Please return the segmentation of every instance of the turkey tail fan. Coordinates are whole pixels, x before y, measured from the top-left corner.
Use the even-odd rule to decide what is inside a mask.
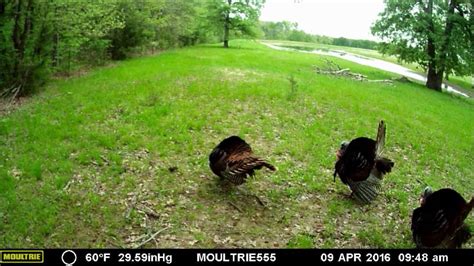
[[[470,213],[470,209],[471,211],[474,207],[474,198],[473,196],[468,204],[469,208],[470,208],[469,211]]]
[[[464,224],[463,224],[456,233],[452,240],[452,244],[453,246],[449,248],[459,248],[465,243],[472,237],[471,231],[468,225]]]
[[[233,183],[238,185],[244,183],[247,175],[252,176],[254,175],[254,170],[258,170],[265,167],[275,172],[276,168],[264,160],[254,157],[248,157],[237,164],[231,167],[227,167],[222,174],[227,178]]]
[[[463,218],[465,219],[467,217],[474,207],[474,197],[472,197],[470,201],[470,202],[467,203],[463,214]]]
[[[262,167],[263,166],[267,168],[272,171],[276,171],[277,170],[276,167],[265,161],[263,161],[262,163]]]
[[[263,167],[265,167],[272,171],[276,171],[276,167],[275,167],[264,160],[259,158],[251,157],[246,160],[236,169],[230,172],[238,171],[236,172],[250,172],[254,170],[255,169],[259,170]]]
[[[240,185],[244,183],[247,177],[247,175],[246,173],[238,174],[230,174],[230,173],[226,171],[222,173],[222,176],[225,178],[222,180],[226,180],[232,184],[236,185]]]
[[[381,188],[380,179],[371,174],[370,174],[368,178],[366,180],[357,182],[358,181],[353,181],[349,179],[348,178],[348,182],[350,187],[353,192],[353,196],[360,202],[364,204],[368,204],[372,202],[377,196],[379,192],[380,186]]]
[[[375,161],[375,166],[378,171],[383,175],[384,175],[391,172],[392,167],[393,169],[394,163],[394,162],[387,158],[380,158]]]
[[[385,124],[383,120],[382,119],[379,123],[377,135],[376,140],[376,146],[375,148],[376,156],[380,156],[382,154],[385,143],[386,128]]]

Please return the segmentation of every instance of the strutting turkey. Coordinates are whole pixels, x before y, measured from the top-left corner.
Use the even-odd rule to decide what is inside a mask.
[[[464,222],[474,205],[474,196],[468,204],[459,193],[452,189],[446,188],[433,192],[431,188],[427,187],[424,191],[420,200],[420,206],[413,211],[411,228],[414,242],[418,248],[460,248],[462,244],[469,240],[471,236],[469,228]]]
[[[349,142],[344,141],[337,153],[337,160],[335,165],[334,178],[338,175],[343,183],[349,186],[352,191],[352,195],[359,201],[366,204],[374,200],[378,194],[383,176],[387,173],[391,172],[394,162],[381,156],[385,142],[386,127],[383,120],[379,122],[376,140],[364,137],[356,138]]]
[[[264,160],[255,156],[249,144],[247,144],[244,140],[237,136],[232,136],[225,139],[217,146],[213,150],[209,157],[210,167],[214,174],[220,177],[222,181],[227,181],[232,184],[237,186],[243,184],[246,180],[248,176],[253,176],[256,170],[265,167],[275,172],[275,167]]]

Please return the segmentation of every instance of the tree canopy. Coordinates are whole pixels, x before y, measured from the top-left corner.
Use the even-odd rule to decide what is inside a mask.
[[[223,34],[223,43],[225,48],[229,47],[229,40],[230,34],[238,35],[257,36],[258,34],[258,20],[260,15],[260,11],[266,0],[210,0],[208,8],[209,12],[208,17],[210,22],[222,30]]]
[[[201,42],[212,42],[221,39],[228,46],[229,36],[259,35],[258,19],[264,0],[157,0],[153,1],[141,0],[122,0],[72,1],[64,0],[44,1],[32,0],[0,0],[0,96],[8,96],[17,97],[29,93],[46,79],[50,73],[68,74],[76,69],[84,66],[101,64],[110,59],[121,60],[133,55],[156,50],[195,44]]]
[[[474,73],[474,44],[473,33],[474,29],[473,8],[473,1],[451,0],[385,0],[386,7],[372,27],[372,33],[384,40],[380,46],[381,52],[396,55],[403,61],[417,63],[427,70],[427,87],[440,91],[444,74],[468,75]]]
[[[208,26],[216,21],[208,21],[208,4],[214,0],[157,0],[153,1],[141,0],[122,0],[72,1],[64,0],[46,1],[30,0],[0,0],[0,96],[17,97],[29,93],[37,87],[52,73],[68,74],[83,66],[102,64],[110,59],[124,59],[132,55],[169,48],[217,40],[222,35],[210,30]],[[259,11],[260,1],[234,1],[229,11],[232,29],[248,32],[252,29],[251,22],[258,20]]]

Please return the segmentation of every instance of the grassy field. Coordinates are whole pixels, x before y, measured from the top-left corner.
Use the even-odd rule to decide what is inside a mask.
[[[473,196],[474,180],[474,102],[429,90],[420,85],[408,83],[383,84],[362,82],[316,74],[313,68],[326,65],[323,56],[277,51],[251,41],[231,41],[232,49],[223,49],[216,45],[206,45],[164,52],[155,56],[130,60],[96,70],[80,77],[51,81],[41,93],[27,100],[15,110],[0,116],[0,247],[137,247],[154,232],[160,232],[147,247],[413,247],[410,229],[411,212],[417,206],[420,193],[427,183],[434,188],[453,187],[466,198]],[[384,119],[387,125],[386,156],[396,161],[394,171],[385,178],[383,194],[370,206],[362,206],[349,199],[350,190],[338,180],[334,184],[332,175],[336,149],[341,141],[360,136],[374,137],[379,119]],[[249,141],[257,155],[265,157],[279,169],[276,173],[261,171],[243,187],[267,202],[267,209],[260,206],[255,199],[236,190],[225,194],[208,166],[208,154],[218,142],[234,133]],[[374,79],[392,78],[391,74],[329,57],[336,63]],[[472,214],[467,223],[474,226]],[[290,76],[297,82],[291,87]],[[467,247],[474,247],[472,239]]]
[[[394,56],[384,55],[375,50],[371,50],[367,49],[351,47],[339,46],[324,44],[312,43],[304,42],[286,41],[282,41],[278,40],[272,41],[265,40],[264,42],[272,43],[277,44],[281,44],[288,47],[295,47],[301,49],[310,49],[308,50],[316,49],[338,51],[343,51],[364,56],[368,57],[375,58],[394,63],[399,64],[416,72],[424,73],[424,71],[421,67],[414,63],[409,63],[401,62]],[[449,76],[449,83],[459,86],[469,91],[472,91],[472,77],[468,76]]]

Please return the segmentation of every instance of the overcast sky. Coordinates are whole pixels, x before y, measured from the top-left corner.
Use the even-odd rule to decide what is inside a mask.
[[[260,19],[262,21],[280,21],[285,20],[298,23],[299,29],[309,33],[334,37],[345,37],[355,39],[362,39],[377,40],[370,32],[370,28],[373,22],[377,19],[377,15],[384,10],[383,0],[266,0]]]

